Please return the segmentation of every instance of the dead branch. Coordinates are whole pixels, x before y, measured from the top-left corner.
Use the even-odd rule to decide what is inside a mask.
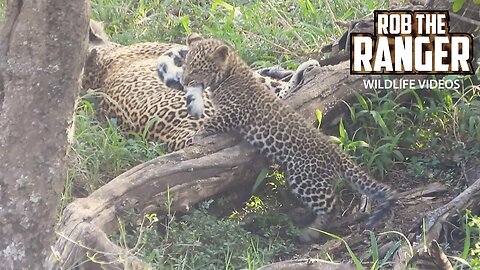
[[[426,214],[425,219],[425,224],[426,228],[424,228],[427,233],[427,239],[432,240],[436,240],[439,236],[444,222],[447,220],[459,211],[464,210],[472,201],[474,197],[478,197],[480,189],[480,178],[479,178],[469,187],[448,203],[445,205],[437,209]]]
[[[432,211],[428,212],[425,216],[425,228],[422,229],[426,232],[425,237],[428,241],[438,240],[443,228],[443,224],[459,211],[466,209],[470,203],[472,203],[478,195],[480,190],[480,177],[469,187],[449,202],[446,204]],[[394,260],[396,269],[402,269],[401,267],[405,266],[413,254],[407,255],[409,254],[407,245],[400,248],[401,252],[398,252]],[[423,232],[416,232],[416,235],[409,236],[408,238],[417,240],[414,246],[414,250],[418,253],[424,248],[421,240],[423,236]],[[422,228],[422,226],[418,226],[418,228]]]
[[[296,260],[290,260],[274,263],[262,267],[258,270],[321,270],[354,270],[355,268],[352,264],[341,264],[333,263],[326,261],[318,259],[298,259]]]
[[[170,211],[187,211],[191,205],[230,188],[247,183],[249,179],[255,179],[254,175],[262,165],[262,160],[257,158],[255,151],[244,144],[238,144],[233,136],[223,135],[206,138],[198,145],[161,157],[137,166],[119,176],[93,193],[88,198],[78,199],[68,205],[63,214],[63,219],[57,231],[59,237],[55,245],[50,261],[49,269],[67,268],[84,257],[85,251],[100,254],[105,263],[115,269],[117,265],[123,265],[121,258],[128,258],[123,250],[114,246],[106,237],[106,233],[112,232],[118,225],[117,217],[122,215],[125,210],[132,208],[143,210],[152,205],[158,205],[166,211],[168,193],[170,193]],[[248,180],[244,183],[241,179]]]

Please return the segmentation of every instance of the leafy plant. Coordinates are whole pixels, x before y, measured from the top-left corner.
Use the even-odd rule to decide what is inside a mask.
[[[155,215],[150,215],[148,226],[131,226],[129,231],[124,227],[119,233],[112,238],[126,247],[138,246],[137,252],[150,263],[153,267],[163,269],[256,269],[265,264],[276,255],[290,253],[295,250],[292,240],[295,236],[295,228],[289,222],[287,218],[263,219],[259,217],[260,226],[258,231],[254,234],[247,231],[239,224],[227,219],[222,219],[211,215],[204,208],[193,211],[179,220],[169,219],[164,228],[169,231],[166,235],[152,224],[159,224]],[[279,229],[282,224],[290,224],[280,230],[285,233],[280,234]]]
[[[325,231],[315,229],[315,230],[342,242],[355,265],[356,269],[361,270],[365,270],[364,264],[362,261],[368,260],[369,258],[373,258],[369,269],[373,270],[377,270],[384,269],[392,264],[391,260],[396,251],[401,247],[405,240],[409,247],[409,253],[410,257],[413,256],[413,249],[411,244],[406,237],[406,236],[399,232],[393,231],[386,232],[379,234],[382,235],[391,234],[401,238],[397,242],[388,249],[383,258],[379,258],[379,251],[378,247],[377,238],[375,234],[371,231],[369,231],[370,239],[370,248],[369,252],[365,254],[360,258],[356,255],[345,240],[339,236]]]
[[[463,251],[461,255],[461,259],[470,259],[470,266],[474,269],[480,268],[480,216],[473,215],[471,211],[467,210],[465,214],[465,239]]]

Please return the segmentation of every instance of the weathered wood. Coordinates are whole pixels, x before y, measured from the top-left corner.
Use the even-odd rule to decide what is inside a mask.
[[[357,269],[353,265],[349,264],[337,263],[333,263],[326,261],[318,259],[298,259],[296,260],[290,260],[274,263],[262,267],[258,270],[352,270]]]
[[[41,0],[35,1],[8,0],[7,4],[6,21],[1,27],[0,36],[0,262],[2,269],[45,269],[45,260],[50,253],[50,246],[55,239],[54,229],[65,178],[65,156],[68,146],[66,131],[72,119],[74,108],[74,103],[79,91],[79,81],[87,47],[86,40],[88,21],[88,10],[86,1]]]
[[[408,238],[415,241],[417,244],[412,248],[418,253],[424,248],[422,239],[427,239],[431,241],[439,239],[443,228],[444,223],[448,221],[455,214],[467,208],[472,203],[479,201],[480,187],[480,177],[469,187],[446,204],[436,209],[425,214],[425,219],[419,219],[425,226],[425,228],[419,224],[416,228],[421,228],[411,234]],[[409,253],[410,247],[406,244],[404,244],[397,253],[394,259],[396,269],[402,269],[412,257],[414,255]]]
[[[471,202],[478,201],[480,194],[480,177],[469,187],[445,205],[426,214],[425,219],[425,227],[426,235],[427,239],[439,239],[440,233],[444,222],[459,211],[466,209]]]
[[[54,248],[57,254],[51,257],[49,269],[67,268],[80,259],[86,251],[99,252],[103,254],[110,254],[112,244],[102,234],[112,232],[117,226],[117,216],[127,209],[136,208],[143,210],[153,205],[158,205],[166,211],[168,192],[170,199],[168,203],[171,211],[187,211],[191,205],[235,186],[251,183],[251,179],[255,179],[255,175],[262,166],[262,160],[257,158],[255,151],[243,144],[238,144],[234,136],[222,135],[207,138],[197,145],[164,156],[139,165],[119,176],[93,193],[88,198],[78,199],[68,205],[64,212],[63,219],[57,231],[59,238]],[[130,258],[123,253],[104,258],[108,264],[117,265],[120,258]],[[105,240],[99,241],[95,236],[85,239],[81,236],[89,232],[95,232]],[[82,246],[76,244],[81,238],[83,242]]]

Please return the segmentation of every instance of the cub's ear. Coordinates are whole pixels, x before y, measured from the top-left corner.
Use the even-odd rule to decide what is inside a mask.
[[[200,34],[196,33],[193,33],[189,35],[187,39],[187,45],[190,46],[195,43],[199,41],[204,39]]]
[[[211,58],[217,65],[222,65],[226,61],[229,54],[229,50],[228,46],[225,45],[221,45],[212,53]]]

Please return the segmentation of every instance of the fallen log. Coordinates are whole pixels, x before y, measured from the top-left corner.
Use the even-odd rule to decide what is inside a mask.
[[[446,221],[458,212],[468,208],[469,204],[474,202],[478,202],[478,200],[480,189],[480,177],[469,187],[445,205],[430,212],[426,214],[425,219],[425,226],[426,238],[430,240],[434,240],[439,239],[440,234],[445,221]]]
[[[108,270],[123,266],[125,262],[138,261],[108,240],[107,235],[118,227],[117,217],[122,215],[124,211],[133,208],[143,210],[155,204],[167,212],[167,204],[171,211],[187,211],[191,205],[236,186],[244,184],[243,179],[255,179],[255,173],[263,166],[262,160],[257,157],[255,151],[244,144],[237,144],[237,140],[233,136],[223,135],[206,138],[198,145],[141,164],[122,174],[93,193],[88,197],[75,200],[67,206],[63,213],[63,218],[57,230],[58,237],[50,262],[49,269],[67,269],[82,258],[86,251],[90,251],[101,255],[101,260],[97,257]],[[169,197],[171,202],[166,202]]]
[[[117,177],[86,198],[76,199],[65,208],[62,219],[57,229],[58,240],[52,248],[53,252],[49,259],[49,269],[68,268],[82,259],[88,250],[103,254],[102,268],[113,269],[138,262],[138,260],[110,242],[106,236],[118,227],[117,217],[122,215],[125,209],[135,208],[141,211],[156,206],[165,209],[167,192],[171,201],[167,203],[172,211],[187,211],[191,205],[208,198],[239,186],[251,185],[256,176],[265,163],[252,147],[244,143],[240,143],[234,136],[227,134],[206,137],[194,146],[160,157],[137,166]],[[318,67],[305,74],[305,85],[286,101],[307,118],[312,125],[316,122],[315,109],[322,110],[327,119],[334,120],[342,110],[338,105],[343,105],[343,99],[352,100],[354,92],[365,92],[362,81],[366,77],[350,76],[348,62],[332,67]]]
[[[274,263],[262,267],[258,270],[320,270],[318,269],[325,270],[352,270],[357,269],[353,265],[341,263],[341,264],[334,263],[318,259],[298,259],[296,260],[290,260]]]

